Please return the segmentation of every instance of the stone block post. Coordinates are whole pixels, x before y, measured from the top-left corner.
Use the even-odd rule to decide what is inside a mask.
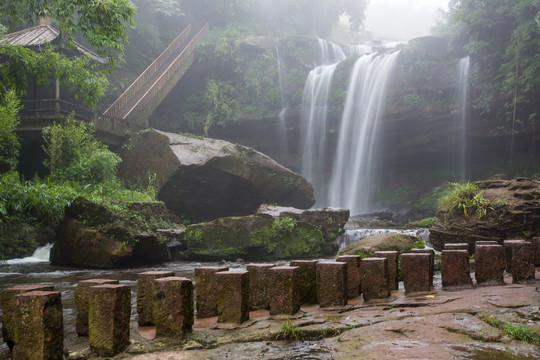
[[[265,309],[265,310],[269,309],[269,292],[268,293],[270,277],[269,270],[275,266],[275,264],[248,264],[246,267],[249,273],[249,281],[250,289],[249,294],[250,306],[250,310]],[[271,294],[273,294],[273,287],[272,290]]]
[[[407,253],[401,255],[401,268],[405,291],[407,293],[422,292],[426,292],[430,291],[431,285],[431,273],[430,269],[431,265],[431,258],[429,253]]]
[[[95,286],[90,288],[89,315],[89,339],[90,349],[99,356],[106,357],[112,357],[126,349],[129,345],[130,327],[131,303],[131,292],[129,286],[118,284],[105,284]]]
[[[382,258],[386,258],[388,262],[388,277],[389,289],[390,291],[398,289],[399,285],[398,262],[398,251],[377,251],[374,253],[374,257]]]
[[[504,240],[503,244],[505,253],[505,259],[506,269],[505,269],[507,273],[511,273],[512,271],[512,261],[513,247],[517,244],[522,243],[525,241],[523,240]]]
[[[217,304],[217,288],[216,273],[230,270],[228,267],[199,267],[195,269],[195,281],[196,303],[196,314],[198,319],[205,318],[214,317],[218,315]]]
[[[292,315],[296,313],[300,310],[300,295],[298,289],[298,267],[274,267],[269,270],[269,288],[272,289],[272,295],[269,299],[270,315]]]
[[[364,300],[368,301],[374,299],[383,299],[389,297],[390,294],[389,289],[388,264],[387,258],[372,257],[362,259],[361,271],[362,293]]]
[[[174,273],[170,271],[149,271],[138,274],[137,289],[137,300],[138,326],[148,326],[155,325],[153,318],[153,301],[155,293],[154,284],[155,286],[154,280],[166,277],[174,276]]]
[[[53,285],[18,285],[4,290],[0,293],[0,305],[3,314],[2,317],[3,324],[2,325],[2,331],[3,339],[7,344],[10,350],[13,350],[14,342],[14,334],[13,315],[15,311],[15,296],[24,293],[35,291],[53,291],[54,289]]]
[[[505,259],[503,246],[497,244],[491,245],[478,245],[477,243],[475,254],[475,278],[478,285],[500,285],[504,284]]]
[[[540,266],[540,237],[535,237],[534,239],[533,237],[533,242],[534,258],[534,262],[535,266]]]
[[[317,296],[316,270],[317,260],[290,260],[290,266],[298,267],[298,285],[300,296],[301,304],[310,305],[318,303]]]
[[[156,336],[179,337],[183,337],[191,332],[194,321],[194,308],[193,285],[190,279],[182,277],[167,277],[154,280],[155,284],[154,310],[153,317],[156,327]]]
[[[13,360],[63,360],[63,343],[64,339],[63,324],[63,317],[61,299],[61,293],[53,291],[33,291],[16,295],[14,299],[15,310],[13,315],[14,337]]]
[[[469,262],[468,251],[464,250],[443,250],[441,253],[441,267],[442,287],[472,287],[472,280],[470,276],[470,266]]]
[[[347,295],[347,264],[343,262],[317,262],[316,269],[318,302],[320,307],[343,306],[347,305],[348,296]]]
[[[533,248],[533,244],[530,242],[524,241],[520,243],[516,243],[512,245],[512,283],[519,283],[534,280],[535,278],[535,270]]]
[[[445,243],[444,248],[444,250],[466,250],[469,254],[469,244],[465,243]]]
[[[433,287],[434,267],[435,253],[433,249],[427,248],[423,248],[425,249],[411,249],[411,253],[426,253],[430,255],[430,286]]]
[[[249,275],[248,271],[225,271],[216,273],[217,287],[217,300],[218,322],[238,323],[239,324],[249,319]]]
[[[361,292],[361,284],[360,271],[361,257],[357,255],[344,255],[336,257],[336,262],[345,262],[347,265],[347,289],[348,299],[354,299],[360,296]]]
[[[475,243],[475,247],[481,245],[501,245],[498,242],[493,240],[494,241],[476,241]]]
[[[75,290],[75,302],[77,311],[75,327],[78,336],[88,336],[88,314],[89,308],[90,288],[94,286],[106,284],[117,284],[120,282],[117,280],[105,279],[90,279],[86,280],[79,281],[79,282]]]

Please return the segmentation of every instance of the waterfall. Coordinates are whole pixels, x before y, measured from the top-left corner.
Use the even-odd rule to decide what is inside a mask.
[[[32,256],[20,259],[14,259],[6,260],[4,264],[11,265],[41,262],[49,262],[50,251],[53,245],[54,244],[47,244],[43,246],[36,249],[32,255]]]
[[[468,140],[467,142],[468,134],[468,101],[469,81],[470,57],[467,56],[459,60],[458,69],[458,77],[459,95],[458,97],[460,105],[460,109],[456,134],[456,145],[455,152],[457,180],[461,182],[465,182],[467,178],[467,162]]]
[[[327,110],[328,96],[332,78],[338,63],[330,65],[323,65],[316,68],[309,73],[303,93],[302,102],[301,127],[301,143],[302,155],[301,174],[311,182],[314,188],[316,198],[318,203],[323,202],[325,197],[323,191],[325,187],[317,175],[322,171],[325,165],[327,122]]]
[[[286,98],[287,97],[286,93],[285,78],[287,70],[285,66],[285,63],[281,57],[279,46],[279,37],[276,42],[276,51],[278,66],[279,85],[280,91],[281,106],[281,110],[278,116],[278,134],[280,146],[284,155],[288,155],[288,146],[286,120],[287,112],[288,110]]]
[[[371,210],[370,192],[378,176],[378,164],[375,160],[379,152],[378,132],[383,111],[387,85],[399,52],[400,51],[387,55],[380,55],[374,54],[361,56],[355,63],[350,80],[345,106],[339,130],[339,137],[333,167],[329,191],[329,205],[349,208],[352,214],[358,214],[365,213]]]
[[[328,162],[327,156],[328,152],[326,147],[327,139],[327,112],[329,92],[333,76],[338,64],[349,56],[356,54],[361,55],[372,51],[371,46],[361,45],[337,45],[322,39],[317,40],[319,55],[314,69],[310,71],[304,87],[302,99],[300,148],[301,152],[301,174],[312,183],[317,201],[316,206],[327,205],[327,185],[323,175]]]

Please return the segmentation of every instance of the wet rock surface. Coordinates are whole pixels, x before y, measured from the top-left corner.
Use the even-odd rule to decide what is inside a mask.
[[[184,340],[169,338],[147,340],[140,337],[134,328],[132,332],[132,343],[127,351],[114,358],[119,359],[153,360],[170,359],[202,360],[207,359],[389,359],[538,359],[538,346],[511,339],[500,329],[492,326],[482,319],[491,315],[499,321],[523,325],[533,330],[540,322],[540,305],[539,280],[532,284],[511,284],[511,276],[505,275],[505,286],[491,286],[459,290],[442,290],[439,276],[435,289],[428,295],[405,295],[402,286],[386,301],[372,304],[364,302],[361,297],[350,301],[347,306],[322,309],[317,306],[303,306],[299,314],[291,318],[291,322],[298,330],[299,340],[279,340],[283,319],[272,319],[267,310],[250,312],[250,321],[225,329],[217,327],[217,317],[195,321],[192,335]],[[540,270],[536,269],[536,278],[540,279]],[[85,354],[82,349],[78,354]]]
[[[187,136],[152,130],[138,134],[131,139],[122,156],[123,160],[120,167],[120,172],[125,179],[136,182],[147,178],[147,173],[156,174],[159,187],[158,198],[163,200],[171,210],[177,214],[183,214],[193,222],[207,221],[226,216],[238,216],[252,214],[264,202],[309,209],[315,202],[312,186],[303,177],[280,165],[272,159],[253,149],[220,140]]]

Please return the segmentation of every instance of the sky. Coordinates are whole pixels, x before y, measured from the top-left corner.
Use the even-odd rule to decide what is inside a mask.
[[[436,20],[439,16],[439,8],[446,10],[449,0],[369,0],[369,4],[366,13],[365,25],[367,30],[371,30],[375,39],[408,40],[417,37],[428,35],[430,34],[430,28],[436,24]]]

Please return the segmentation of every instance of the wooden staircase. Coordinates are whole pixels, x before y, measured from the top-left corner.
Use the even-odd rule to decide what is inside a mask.
[[[148,127],[148,118],[183,76],[193,63],[196,45],[201,41],[208,32],[208,23],[192,37],[191,24],[172,42],[120,96],[103,114],[96,119],[96,129],[102,141],[112,144],[121,142],[129,132],[135,132]]]

